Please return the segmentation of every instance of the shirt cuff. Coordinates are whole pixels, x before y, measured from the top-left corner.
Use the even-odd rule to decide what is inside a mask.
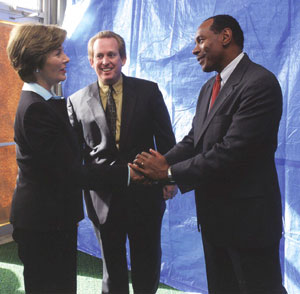
[[[127,186],[131,185],[130,184],[130,168],[128,165],[128,175]]]
[[[171,167],[170,165],[167,171],[168,177],[168,183],[172,185],[173,184],[175,184],[175,179],[174,181],[172,174]]]

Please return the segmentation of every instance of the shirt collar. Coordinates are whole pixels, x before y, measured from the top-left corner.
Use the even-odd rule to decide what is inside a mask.
[[[24,91],[31,91],[39,95],[45,99],[46,100],[48,100],[53,97],[55,98],[59,97],[56,94],[51,91],[46,90],[45,88],[36,83],[27,83],[25,82],[22,89]]]
[[[116,94],[119,94],[117,93],[121,92],[122,89],[123,77],[121,73],[119,80],[114,84],[112,86]],[[104,93],[107,93],[109,88],[109,85],[104,85],[101,80],[98,80],[98,82],[99,86]]]
[[[226,82],[238,64],[243,57],[244,55],[244,53],[242,52],[224,68],[220,74],[221,76],[221,86],[223,86]]]

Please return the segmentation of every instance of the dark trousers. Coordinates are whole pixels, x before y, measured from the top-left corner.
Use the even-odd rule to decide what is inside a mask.
[[[13,233],[13,237],[18,246],[18,255],[24,266],[24,281],[26,294],[39,294],[43,293],[54,294],[59,293],[68,294],[72,294],[76,293],[76,280],[77,276],[76,267],[77,245],[77,228],[74,224],[74,228],[66,230],[42,232],[22,229],[14,229]]]
[[[285,294],[287,293],[282,284],[282,280],[279,256],[279,241],[275,245],[263,248],[246,248],[224,247],[219,247],[212,244],[202,236],[203,240],[208,284],[208,289],[210,294]]]
[[[158,286],[160,277],[161,255],[161,227],[163,211],[152,211],[148,213],[143,212],[129,200],[125,201],[120,198],[114,198],[110,208],[109,214],[106,223],[95,229],[96,235],[101,247],[103,263],[103,272],[102,293],[124,294],[129,293],[128,268],[126,254],[126,242],[127,236],[129,240],[132,286],[135,294],[151,294],[156,293]]]

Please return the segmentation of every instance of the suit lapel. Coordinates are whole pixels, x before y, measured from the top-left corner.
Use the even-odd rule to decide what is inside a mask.
[[[123,76],[123,88],[122,107],[121,122],[120,143],[120,148],[121,150],[123,144],[122,143],[126,141],[130,127],[130,123],[131,123],[134,112],[137,96],[134,87],[131,82],[130,78],[129,78],[124,75]]]
[[[215,78],[211,79],[207,89],[204,95],[203,104],[198,105],[202,107],[202,109],[199,109],[199,128],[196,128],[194,144],[196,146],[210,123],[215,115],[225,102],[231,94],[234,89],[240,82],[250,62],[251,62],[246,53],[232,73],[226,83],[220,91],[218,96],[213,107],[207,115],[207,117],[205,111],[207,112],[211,94],[212,88]]]
[[[194,127],[194,137],[195,135],[194,144],[196,145],[200,139],[201,136],[203,132],[203,127],[205,124],[207,117],[208,108],[211,96],[214,79],[212,79],[208,81],[207,88],[197,106],[197,114],[195,118]]]
[[[104,134],[106,138],[108,138],[112,139],[111,136],[106,120],[106,118],[104,110],[101,102],[98,84],[98,82],[96,82],[90,85],[87,95],[88,96],[86,102],[92,113],[95,121],[97,124],[102,134]]]

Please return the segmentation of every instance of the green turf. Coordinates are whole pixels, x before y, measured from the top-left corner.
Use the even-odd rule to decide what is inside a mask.
[[[0,294],[24,294],[23,271],[22,265],[17,255],[17,247],[15,242],[11,242],[0,246]],[[78,263],[77,286],[77,294],[101,294],[102,270],[102,260],[79,251],[78,254]],[[178,294],[182,292],[160,283],[157,293],[160,294]],[[131,293],[133,293],[132,288],[131,289]]]

